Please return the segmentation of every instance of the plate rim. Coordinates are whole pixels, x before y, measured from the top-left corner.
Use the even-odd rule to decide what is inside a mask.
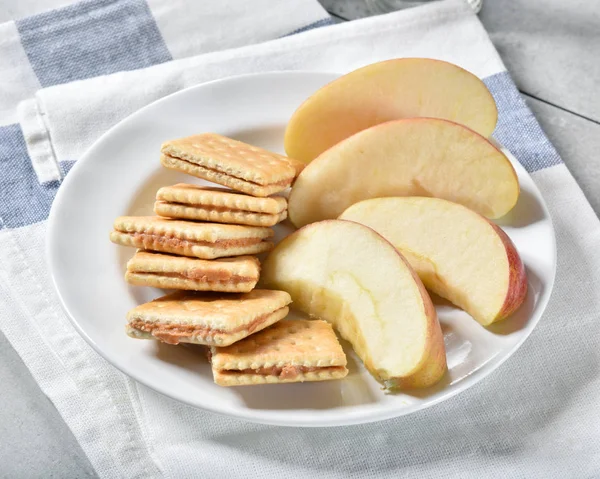
[[[161,103],[170,101],[175,97],[212,85],[241,81],[251,78],[282,76],[314,76],[329,77],[331,82],[343,74],[339,73],[306,70],[282,70],[234,75],[201,83],[172,93],[142,107],[121,120],[106,131],[87,149],[73,166],[69,175],[65,177],[55,197],[49,214],[45,245],[45,252],[52,284],[62,309],[77,332],[93,350],[119,371],[140,384],[164,396],[198,409],[212,412],[221,415],[260,424],[293,427],[332,427],[372,423],[403,416],[432,407],[463,392],[488,377],[507,361],[526,341],[537,326],[547,308],[555,283],[557,267],[557,256],[556,233],[553,220],[544,197],[529,172],[523,168],[532,181],[537,192],[542,200],[540,204],[548,220],[551,231],[552,261],[553,268],[547,286],[538,299],[539,314],[528,321],[534,320],[528,333],[521,338],[500,358],[496,356],[485,363],[488,368],[484,373],[469,375],[463,378],[451,389],[446,390],[436,398],[408,406],[377,411],[368,410],[349,419],[340,414],[328,419],[319,416],[320,423],[308,420],[304,414],[300,417],[292,417],[284,410],[266,410],[240,409],[235,412],[204,404],[200,405],[191,401],[177,392],[163,390],[139,377],[135,371],[126,370],[105,348],[101,348],[79,323],[71,312],[59,287],[56,270],[55,244],[57,240],[57,216],[67,190],[65,186],[76,180],[72,173],[82,168],[96,149],[101,148],[114,132],[127,122],[134,121],[137,116]],[[503,148],[505,154],[518,164],[523,166],[511,152]]]

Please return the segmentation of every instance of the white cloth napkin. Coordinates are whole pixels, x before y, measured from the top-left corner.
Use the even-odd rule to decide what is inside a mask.
[[[549,144],[510,83],[503,66],[480,23],[463,0],[451,0],[401,12],[315,30],[261,44],[169,62],[158,66],[38,90],[33,100],[21,104],[19,116],[31,157],[41,182],[57,179],[106,129],[140,107],[171,92],[212,79],[251,72],[294,69],[345,72],[374,61],[403,56],[428,56],[452,61],[483,77],[504,107],[498,130],[501,139],[529,170],[547,202],[555,224],[558,247],[558,269],[555,287],[548,309],[530,339],[495,374],[458,396],[413,415],[375,424],[324,429],[296,429],[251,424],[194,409],[161,396],[123,376],[94,353],[67,322],[49,282],[43,257],[45,222],[0,230],[0,325],[45,392],[53,400],[98,472],[102,477],[275,477],[279,478],[418,477],[516,477],[539,478],[596,477],[600,470],[600,378],[600,331],[597,326],[600,297],[600,223],[572,177]],[[35,157],[41,141],[49,154]]]

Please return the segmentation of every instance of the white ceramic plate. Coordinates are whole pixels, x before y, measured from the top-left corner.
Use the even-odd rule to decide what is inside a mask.
[[[161,167],[158,153],[162,141],[206,131],[216,132],[283,153],[282,141],[286,123],[297,106],[312,93],[335,77],[331,74],[302,72],[283,72],[236,77],[201,85],[182,91],[149,105],[118,124],[95,143],[73,168],[58,193],[51,212],[48,236],[48,254],[52,276],[63,306],[80,334],[105,358],[129,376],[167,396],[204,409],[262,423],[301,426],[333,426],[375,421],[411,413],[449,398],[487,376],[514,353],[532,331],[546,306],[553,284],[556,260],[554,230],[544,201],[529,175],[514,158],[510,157],[518,174],[522,190],[518,205],[500,223],[515,243],[527,268],[530,290],[524,304],[513,317],[486,330],[465,313],[442,301],[437,301],[437,309],[444,333],[449,367],[448,377],[433,389],[403,394],[385,394],[346,345],[350,372],[346,379],[332,382],[223,388],[215,385],[202,349],[194,346],[170,346],[156,342],[130,339],[124,332],[126,311],[163,293],[159,290],[128,286],[123,279],[125,264],[135,251],[109,243],[108,236],[117,215],[151,215],[155,192],[159,187],[180,182],[204,183],[200,180]],[[290,231],[279,226],[278,237]]]

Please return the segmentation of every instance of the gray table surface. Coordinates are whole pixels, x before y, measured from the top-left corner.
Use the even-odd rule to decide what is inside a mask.
[[[600,160],[597,156],[600,151],[600,97],[598,90],[600,77],[600,2],[583,0],[485,0],[480,17],[524,97],[585,193],[597,214],[600,209]],[[0,478],[46,477],[95,477],[94,470],[68,428],[52,404],[39,388],[22,361],[0,332],[0,382],[2,389],[0,402]],[[364,0],[319,0],[340,22],[371,15]],[[0,11],[0,22],[36,12],[28,10],[28,0],[3,0],[3,4],[8,6]],[[69,0],[50,0],[48,7],[69,3]]]

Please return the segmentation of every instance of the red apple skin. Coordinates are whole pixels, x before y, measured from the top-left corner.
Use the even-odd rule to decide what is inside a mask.
[[[517,310],[524,301],[527,294],[528,286],[527,274],[523,263],[514,244],[508,236],[500,227],[495,224],[490,222],[490,223],[504,244],[507,256],[509,267],[509,284],[507,294],[503,305],[495,319],[491,322],[496,322],[505,319]]]

